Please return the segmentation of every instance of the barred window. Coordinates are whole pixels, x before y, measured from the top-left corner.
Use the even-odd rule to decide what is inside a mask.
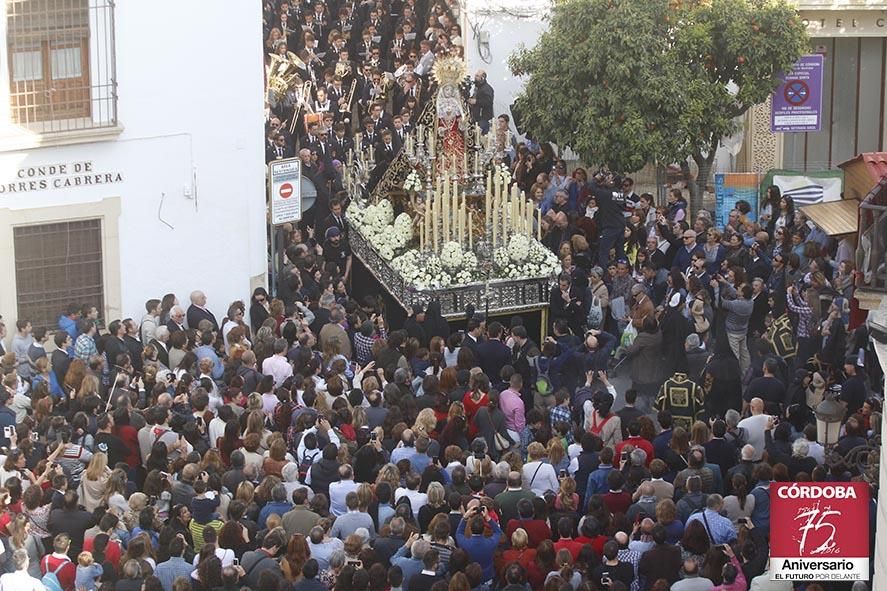
[[[116,78],[114,60],[114,0],[6,0],[6,7],[11,111],[13,123],[39,133],[60,132],[116,125]]]
[[[54,328],[63,309],[71,302],[94,305],[100,312],[104,307],[102,232],[101,219],[84,220],[17,227],[13,228],[15,273],[18,308],[17,317],[30,320],[35,327]]]

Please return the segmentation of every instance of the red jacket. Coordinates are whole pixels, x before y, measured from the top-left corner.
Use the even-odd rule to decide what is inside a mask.
[[[617,458],[621,458],[621,452],[624,446],[630,444],[636,448],[644,450],[646,453],[646,467],[649,467],[651,462],[654,457],[654,450],[652,444],[647,440],[639,436],[633,436],[624,440],[616,446],[615,454]]]
[[[561,539],[555,542],[554,545],[555,553],[562,549],[567,549],[570,553],[574,561],[578,558],[578,556],[584,545],[583,543],[571,538]]]
[[[40,559],[40,564],[41,574],[45,575],[48,572],[54,572],[61,564],[66,563],[56,574],[60,584],[65,591],[72,591],[74,588],[76,573],[76,567],[67,556],[60,558],[53,553],[45,556]]]

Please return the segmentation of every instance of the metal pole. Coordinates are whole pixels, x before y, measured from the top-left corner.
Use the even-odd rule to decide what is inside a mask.
[[[273,295],[271,296],[276,298],[277,276],[276,237],[277,228],[272,225],[270,229],[270,240],[271,270],[269,280],[270,293]]]

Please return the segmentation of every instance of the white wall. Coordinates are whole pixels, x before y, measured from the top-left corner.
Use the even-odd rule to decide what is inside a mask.
[[[214,3],[155,0],[151,2],[118,2],[116,10],[116,67],[118,83],[118,120],[124,129],[119,138],[101,142],[0,153],[0,183],[14,180],[15,171],[23,166],[92,160],[96,172],[120,171],[124,182],[110,185],[0,195],[0,209],[57,208],[58,219],[65,219],[66,206],[120,197],[120,268],[119,285],[121,310],[109,309],[109,317],[142,317],[144,300],[174,291],[184,304],[191,290],[202,289],[208,294],[208,306],[220,320],[232,300],[249,298],[251,279],[266,272],[262,38],[260,4],[235,0],[224,0]],[[0,313],[15,318],[15,302],[0,300]],[[162,193],[166,194],[161,215],[174,229],[170,229],[157,217]]]
[[[466,44],[465,53],[471,73],[481,68],[488,72],[488,80],[494,90],[494,115],[505,113],[511,114],[509,107],[522,87],[522,80],[512,75],[507,62],[509,57],[518,47],[521,42],[529,48],[534,46],[540,34],[547,29],[548,25],[543,19],[549,5],[546,0],[514,0],[510,1],[496,0],[466,0],[469,24],[463,35]],[[489,35],[489,64],[483,60],[478,51],[476,31],[486,31]]]

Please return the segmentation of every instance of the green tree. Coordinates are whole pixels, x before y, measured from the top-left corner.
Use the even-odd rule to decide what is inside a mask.
[[[574,149],[586,163],[604,164],[615,170],[632,172],[651,162],[670,163],[693,158],[700,170],[695,183],[690,183],[691,207],[695,211],[701,208],[703,193],[720,139],[735,132],[739,124],[737,118],[754,105],[763,102],[779,82],[779,73],[788,70],[809,47],[807,33],[795,9],[784,0],[554,0],[549,26],[534,48],[521,47],[509,58],[513,74],[527,77],[525,87],[517,98],[526,131],[534,137],[547,139]]]

